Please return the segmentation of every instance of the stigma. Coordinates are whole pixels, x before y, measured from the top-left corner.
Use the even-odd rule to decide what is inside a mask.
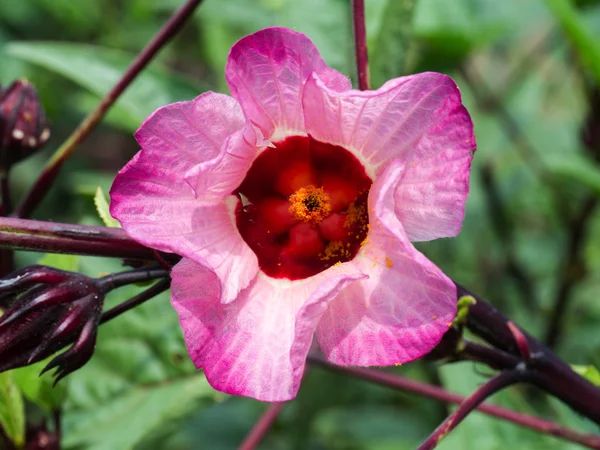
[[[289,198],[290,205],[289,210],[292,214],[295,220],[299,222],[317,225],[330,214],[331,210],[330,197],[322,188],[316,188],[313,184],[299,189],[293,194]]]

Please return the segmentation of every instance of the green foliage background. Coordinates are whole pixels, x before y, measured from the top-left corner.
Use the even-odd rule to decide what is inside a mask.
[[[536,336],[544,336],[568,259],[573,226],[565,218],[576,214],[585,200],[600,195],[600,166],[583,147],[581,131],[588,109],[587,86],[600,85],[600,1],[572,3],[566,0],[366,0],[371,76],[374,88],[390,78],[430,69],[454,76],[474,121],[478,143],[463,231],[459,237],[418,246],[449,275],[489,300]],[[96,353],[90,363],[51,390],[49,377],[36,378],[42,364],[0,376],[0,420],[9,436],[22,440],[26,422],[41,421],[59,407],[64,420],[63,441],[65,449],[235,449],[265,407],[261,402],[215,393],[189,361],[174,311],[170,307],[168,295],[164,295],[100,328]],[[105,122],[76,153],[35,215],[38,219],[101,225],[92,201],[98,185],[107,192],[117,170],[138,150],[131,134],[155,108],[174,101],[190,99],[207,89],[227,93],[223,70],[229,48],[238,38],[270,25],[286,26],[305,33],[315,42],[328,64],[355,79],[349,0],[205,0],[191,22],[121,98]],[[182,2],[178,0],[5,0],[0,2],[0,83],[26,76],[36,85],[53,126],[53,136],[47,148],[14,169],[11,180],[16,198],[29,186],[50,154],[118,79],[129,62]],[[309,372],[298,398],[286,407],[262,449],[413,449],[448,413],[445,406],[429,400],[316,369]],[[587,220],[578,268],[585,276],[574,279],[557,351],[572,364],[600,366],[600,218],[597,209]],[[563,449],[579,447],[475,413],[444,441],[439,449]],[[491,374],[489,369],[468,363],[442,366],[418,362],[391,370],[468,395]],[[515,388],[494,397],[498,403],[587,430],[599,430],[558,403],[523,388]],[[123,269],[119,260],[52,256],[43,261],[96,276]],[[498,210],[483,182],[491,175],[506,221],[498,223]],[[138,292],[128,286],[110,295],[109,306]],[[37,262],[40,254],[19,254],[18,265]],[[525,275],[528,289],[510,272],[515,263]],[[507,127],[506,110],[519,129]]]

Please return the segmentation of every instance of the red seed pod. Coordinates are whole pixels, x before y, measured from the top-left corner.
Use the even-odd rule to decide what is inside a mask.
[[[8,169],[15,163],[27,157],[45,144],[50,135],[50,130],[46,121],[45,113],[34,87],[25,78],[14,82],[5,89],[0,89],[0,164],[4,169]]]

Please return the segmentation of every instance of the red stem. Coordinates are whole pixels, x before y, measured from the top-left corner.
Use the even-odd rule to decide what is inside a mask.
[[[600,389],[573,371],[569,365],[563,361],[548,348],[533,337],[513,324],[512,331],[508,324],[509,320],[491,305],[463,287],[457,284],[457,290],[458,298],[468,294],[476,299],[476,304],[470,305],[467,317],[467,329],[484,339],[496,348],[520,357],[522,345],[526,345],[529,359],[521,362],[527,366],[527,370],[531,377],[527,380],[532,384],[565,402],[573,409],[596,423],[600,425]],[[514,334],[516,329],[524,338],[527,344],[516,342]],[[514,365],[499,368],[507,370],[514,369]]]
[[[355,44],[358,81],[359,90],[369,90],[370,88],[368,64],[368,56],[366,36],[365,15],[364,0],[353,0],[352,4],[353,10],[353,24]]]
[[[460,405],[456,411],[452,414],[419,446],[417,450],[431,450],[435,448],[443,438],[459,424],[461,423],[464,418],[490,396],[506,387],[522,381],[526,375],[522,372],[515,370],[511,371],[502,372],[482,385],[470,396],[465,399]]]
[[[312,365],[317,365],[328,370],[352,376],[395,389],[406,391],[448,403],[459,404],[467,399],[460,395],[446,391],[445,389],[380,370],[361,368],[353,368],[334,365],[317,356],[309,355],[308,360]],[[548,420],[528,415],[490,404],[482,404],[477,407],[478,411],[539,432],[552,435],[594,449],[600,448],[600,436],[581,433]]]
[[[264,438],[286,403],[284,402],[278,402],[276,403],[271,403],[239,447],[239,450],[254,450]]]
[[[100,322],[101,324],[109,321],[129,310],[138,306],[148,300],[167,290],[169,287],[171,281],[169,277],[156,283],[139,294],[121,303],[106,311],[102,314]]]
[[[60,171],[62,166],[78,146],[96,127],[119,97],[155,56],[178,31],[184,23],[192,14],[202,0],[188,0],[179,10],[175,12],[149,43],[137,56],[114,87],[105,96],[94,110],[82,122],[56,152],[44,168],[34,184],[14,211],[13,216],[20,217],[27,217],[45,196]]]
[[[26,250],[30,251],[116,257],[132,259],[155,260],[153,251],[132,240],[122,229],[114,228],[57,223],[22,219],[0,217],[0,249]]]

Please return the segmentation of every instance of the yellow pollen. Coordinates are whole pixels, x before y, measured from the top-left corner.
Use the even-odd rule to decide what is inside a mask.
[[[316,188],[313,184],[299,189],[289,197],[290,205],[289,210],[298,221],[315,225],[319,223],[330,214],[331,210],[330,197],[322,188]]]
[[[386,267],[391,268],[393,264],[393,261],[388,257],[386,257]]]
[[[328,260],[333,259],[343,258],[350,259],[352,255],[349,249],[349,244],[344,245],[344,243],[340,241],[331,241],[325,248],[323,252],[319,254],[319,258],[324,261]]]

